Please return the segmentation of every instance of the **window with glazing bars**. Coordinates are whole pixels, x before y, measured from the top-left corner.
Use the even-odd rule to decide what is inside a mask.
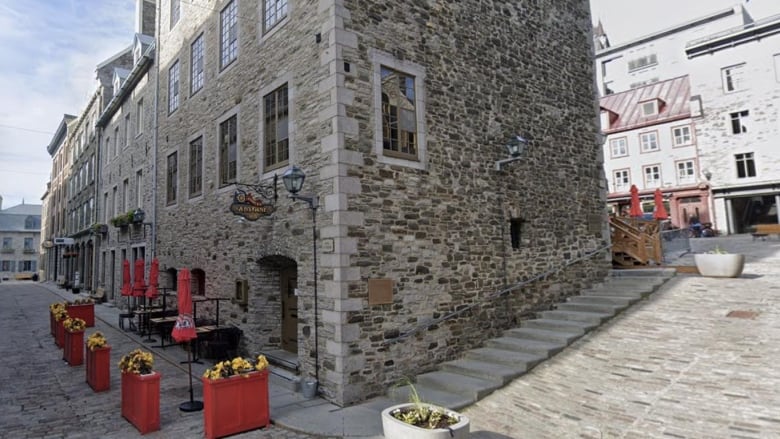
[[[288,91],[286,84],[264,97],[264,123],[265,143],[264,156],[265,170],[277,168],[288,164],[289,158],[289,133],[288,128],[289,120]]]
[[[415,86],[415,77],[381,66],[382,92],[381,96],[382,114],[383,147],[386,155],[409,159],[417,159],[417,130]]]

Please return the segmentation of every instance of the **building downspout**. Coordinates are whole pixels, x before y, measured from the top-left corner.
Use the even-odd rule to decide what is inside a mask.
[[[157,170],[158,148],[159,131],[158,120],[159,91],[160,63],[159,52],[160,54],[160,36],[159,32],[160,26],[161,1],[156,2],[156,18],[155,35],[154,66],[157,71],[155,79],[155,92],[153,108],[154,108],[153,129],[153,162],[151,167],[152,175],[152,200],[151,231],[151,253],[152,259],[156,257],[157,216],[157,191],[158,181]]]
[[[95,126],[95,134],[97,137],[97,144],[95,158],[95,192],[94,196],[95,202],[95,207],[92,212],[94,216],[93,220],[93,224],[98,223],[98,214],[100,201],[99,190],[101,181],[100,176],[101,172],[97,171],[100,169],[101,152],[102,130]],[[103,239],[100,233],[94,234],[95,244],[93,248],[92,280],[93,292],[96,292],[99,285],[98,280],[100,270],[106,267],[99,267],[99,257],[100,251],[103,245]],[[100,245],[98,246],[98,241]]]

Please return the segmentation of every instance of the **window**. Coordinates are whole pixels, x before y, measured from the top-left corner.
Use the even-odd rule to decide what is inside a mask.
[[[180,18],[181,10],[181,0],[171,0],[170,7],[170,28],[173,28],[178,22]]]
[[[731,125],[733,134],[739,134],[747,132],[747,126],[746,124],[750,113],[746,110],[742,111],[736,112],[730,114]]]
[[[24,251],[28,252],[29,251],[33,251],[33,238],[24,238]]]
[[[692,184],[696,182],[696,173],[694,164],[694,160],[683,161],[677,162],[677,176],[679,184]]]
[[[19,270],[19,272],[24,272],[35,271],[36,269],[36,261],[32,260],[28,260],[26,261],[20,261]]]
[[[128,113],[125,117],[125,145],[126,147],[130,145],[131,143],[132,136],[131,117]]]
[[[144,114],[143,113],[143,101],[142,99],[138,101],[136,109],[136,135],[139,135],[143,133]]]
[[[643,168],[645,179],[645,188],[655,188],[660,187],[661,183],[660,166],[658,165],[651,165]]]
[[[177,151],[167,156],[166,188],[167,186],[166,195],[166,204],[169,205],[175,204],[177,196],[178,168]]]
[[[202,191],[202,165],[203,143],[203,138],[202,136],[190,142],[189,153],[189,197],[192,198],[201,195]]]
[[[203,36],[202,33],[191,45],[191,94],[195,93],[203,87],[204,81]]]
[[[613,182],[614,192],[624,192],[630,190],[630,183],[629,170],[624,169],[622,170],[617,170],[613,172]]]
[[[650,116],[658,114],[658,104],[657,100],[654,100],[640,103],[642,112],[642,116]]]
[[[4,261],[0,261],[0,271],[9,272],[13,272],[15,267],[15,261],[3,260]]]
[[[104,193],[103,202],[103,221],[104,223],[108,223],[109,219],[110,219],[108,199],[108,193],[106,192]]]
[[[686,145],[691,143],[691,131],[690,126],[686,125],[687,126],[673,127],[672,130],[674,146]]]
[[[108,163],[108,160],[110,156],[110,154],[111,148],[110,150],[111,145],[111,141],[110,137],[106,137],[105,146],[105,163]]]
[[[628,62],[628,70],[629,72],[658,64],[657,55],[655,54],[651,54],[646,56],[645,56],[632,60]]]
[[[382,108],[383,146],[386,155],[409,159],[417,159],[417,134],[415,88],[415,77],[381,66],[382,93],[381,100]]]
[[[40,229],[40,221],[39,217],[34,216],[30,215],[32,216],[27,216],[25,220],[25,229],[28,230],[33,230]]]
[[[235,182],[237,175],[237,115],[234,115],[219,125],[219,184],[222,187]]]
[[[520,249],[522,230],[522,225],[524,222],[524,220],[520,218],[511,218],[510,221],[510,239],[511,245],[514,250]]]
[[[115,157],[119,155],[119,132],[120,130],[118,124],[116,128],[115,126],[113,142],[114,151],[114,155]]]
[[[741,178],[756,177],[756,172],[755,163],[753,153],[742,153],[735,155],[736,164],[737,172],[737,177]]]
[[[744,88],[744,71],[745,63],[724,68],[721,71],[724,92],[728,93],[740,90]]]
[[[118,205],[119,205],[117,197],[118,193],[118,189],[115,185],[112,190],[112,208],[113,216],[117,216],[118,212]]]
[[[264,162],[266,171],[271,169],[278,168],[287,164],[289,159],[289,142],[288,127],[289,123],[288,112],[288,91],[286,84],[264,97],[264,117],[265,153]]]
[[[174,112],[179,106],[179,64],[178,60],[169,68],[169,93],[168,98],[169,110],[169,114]]]
[[[6,250],[12,248],[12,238],[8,237],[4,237],[3,240],[2,249]]]
[[[135,185],[136,203],[135,203],[137,208],[143,208],[143,171],[139,169],[136,173]]]
[[[129,209],[128,200],[129,202],[129,179],[125,179],[123,180],[122,191],[122,200],[121,211],[126,213]]]
[[[622,138],[611,139],[610,142],[611,155],[613,158],[626,156],[628,155],[627,144],[627,139],[624,137],[620,137]]]
[[[264,29],[266,32],[287,16],[287,0],[264,0]]]
[[[238,45],[237,10],[237,0],[232,0],[220,13],[220,69],[224,68],[234,61],[237,57]]]
[[[640,134],[640,140],[642,152],[647,152],[656,151],[659,149],[657,139],[657,132],[649,132]]]

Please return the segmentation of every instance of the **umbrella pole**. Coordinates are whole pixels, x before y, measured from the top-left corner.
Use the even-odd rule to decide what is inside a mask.
[[[190,400],[179,405],[180,410],[186,412],[190,412],[199,411],[203,409],[203,402],[199,401],[195,401],[193,395],[193,389],[192,374],[191,365],[192,361],[190,360],[191,356],[191,341],[188,341],[187,349],[188,355],[188,362],[189,388]]]

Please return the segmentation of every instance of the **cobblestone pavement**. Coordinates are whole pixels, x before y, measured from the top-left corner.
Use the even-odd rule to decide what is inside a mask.
[[[780,438],[780,275],[780,242],[777,238],[754,241],[748,236],[694,240],[694,249],[705,250],[718,246],[732,252],[745,252],[747,264],[743,276],[733,279],[706,278],[692,275],[678,275],[647,300],[633,307],[601,328],[591,333],[531,372],[464,411],[472,419],[472,431],[482,438]],[[753,318],[728,317],[730,311],[753,311],[759,313]],[[680,265],[693,263],[688,255]]]
[[[120,377],[117,365],[121,356],[138,347],[148,348],[133,337],[97,319],[95,328],[88,328],[86,334],[99,330],[105,334],[111,346],[111,390],[95,394],[85,381],[85,366],[69,367],[62,359],[62,350],[57,348],[49,331],[49,304],[64,300],[60,296],[43,286],[29,282],[2,282],[0,288],[0,372],[0,438],[140,438],[138,431],[120,415]],[[155,356],[155,369],[161,372],[161,430],[144,436],[150,438],[192,438],[203,437],[203,412],[185,413],[178,410],[179,404],[189,400],[189,385],[186,366],[161,356]],[[232,437],[240,438],[304,439],[317,437],[272,426]]]

